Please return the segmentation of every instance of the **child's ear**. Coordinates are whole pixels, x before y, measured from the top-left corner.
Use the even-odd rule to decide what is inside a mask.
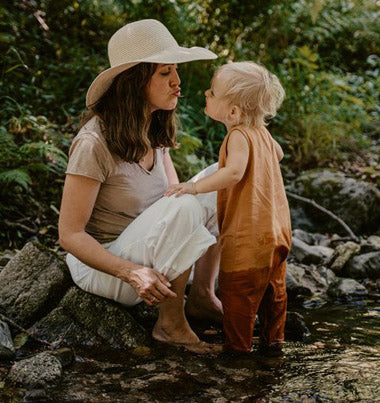
[[[234,105],[231,108],[229,113],[230,121],[234,123],[235,124],[240,123],[241,118],[242,114],[241,115],[241,110],[238,106]]]

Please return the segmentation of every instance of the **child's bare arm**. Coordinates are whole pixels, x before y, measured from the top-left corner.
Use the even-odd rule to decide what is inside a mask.
[[[284,153],[281,146],[280,145],[277,141],[273,139],[278,160],[280,162],[283,158],[284,157]]]
[[[179,183],[181,184],[171,186],[166,193],[166,197],[174,193],[178,196],[187,193],[193,194],[210,192],[226,188],[234,185],[242,179],[248,162],[249,154],[249,149],[247,141],[242,133],[238,129],[231,132],[228,142],[226,166],[220,169],[216,172],[194,183]]]

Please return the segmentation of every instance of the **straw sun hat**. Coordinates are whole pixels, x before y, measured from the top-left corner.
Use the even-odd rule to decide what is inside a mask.
[[[86,98],[86,106],[88,107],[97,102],[110,86],[114,78],[120,73],[142,62],[159,63],[180,63],[198,60],[214,59],[218,57],[212,52],[204,48],[198,47],[187,48],[179,46],[175,39],[164,25],[158,21],[153,19],[145,19],[128,24],[118,30],[111,38],[108,43],[108,54],[111,67],[98,75],[92,83],[88,90]]]

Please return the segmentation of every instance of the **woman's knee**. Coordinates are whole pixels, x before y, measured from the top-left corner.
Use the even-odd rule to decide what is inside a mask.
[[[172,206],[180,215],[182,217],[189,216],[202,219],[202,209],[199,202],[195,196],[186,194],[180,197],[176,198],[173,197]]]

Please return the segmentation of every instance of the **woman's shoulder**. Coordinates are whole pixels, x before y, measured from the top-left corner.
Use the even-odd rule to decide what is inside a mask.
[[[75,137],[75,139],[78,138],[84,138],[86,137],[90,139],[92,138],[94,142],[100,142],[105,143],[105,140],[102,134],[102,133],[98,117],[94,116],[84,124],[80,129],[78,133]]]
[[[112,160],[112,157],[107,145],[106,141],[102,133],[99,123],[98,119],[95,115],[87,122],[82,126],[77,134],[73,139],[70,147],[69,156],[71,156],[74,152],[74,150],[76,154],[86,154],[90,157],[95,154],[100,157],[100,155],[103,159]]]
[[[94,116],[80,128],[79,132],[75,136],[72,141],[71,148],[78,147],[78,146],[83,147],[93,147],[104,150],[105,153],[109,153],[107,144],[105,139],[102,133],[98,118]]]

